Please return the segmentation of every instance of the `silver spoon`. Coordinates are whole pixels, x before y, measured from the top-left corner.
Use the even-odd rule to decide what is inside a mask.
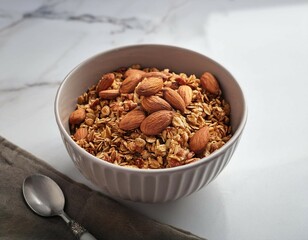
[[[81,240],[96,240],[87,230],[78,223],[73,220],[64,212],[64,208],[65,200],[63,193],[59,186],[50,178],[46,176],[38,174],[27,176],[23,183],[23,194],[26,201],[30,208],[36,213],[41,216],[47,217],[59,215],[68,225],[76,237]]]

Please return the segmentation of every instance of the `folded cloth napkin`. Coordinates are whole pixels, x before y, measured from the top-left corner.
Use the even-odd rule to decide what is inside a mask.
[[[74,239],[74,235],[70,231],[63,221],[58,217],[45,218],[35,214],[26,204],[23,198],[22,191],[22,184],[24,179],[28,176],[37,173],[43,174],[48,176],[58,183],[66,197],[65,211],[70,217],[78,222],[98,239],[134,239],[138,240],[157,239],[157,240],[172,239],[180,240],[183,239],[194,240],[203,239],[188,232],[156,221],[148,218],[122,205],[114,200],[95,191],[82,184],[75,182],[66,176],[57,171],[47,164],[29,153],[6,140],[0,136],[0,239],[4,240],[8,239],[12,240],[19,239],[43,240],[56,239]]]

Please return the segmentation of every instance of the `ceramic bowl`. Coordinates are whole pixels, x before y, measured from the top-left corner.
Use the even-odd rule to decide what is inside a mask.
[[[55,101],[55,117],[65,146],[72,160],[81,173],[105,193],[113,198],[152,203],[160,203],[175,200],[191,194],[201,189],[215,179],[227,165],[238,144],[246,123],[247,111],[243,92],[234,77],[222,66],[208,57],[193,51],[173,46],[148,44],[121,47],[98,54],[86,60],[73,69],[66,77],[59,87]],[[231,124],[233,131],[233,136],[224,146],[207,157],[187,165],[164,169],[138,169],[122,167],[99,159],[85,151],[72,140],[70,136],[68,120],[71,112],[75,109],[77,97],[98,81],[103,74],[123,66],[129,66],[137,63],[150,67],[156,67],[160,69],[168,68],[175,72],[182,72],[199,76],[206,71],[213,73],[218,79],[225,98],[231,105]]]

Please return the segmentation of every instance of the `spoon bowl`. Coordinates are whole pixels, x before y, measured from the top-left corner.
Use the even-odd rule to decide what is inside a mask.
[[[64,195],[61,189],[55,181],[48,177],[44,175],[39,174],[35,174],[27,177],[24,181],[22,186],[23,194],[25,200],[30,208],[36,213],[41,216],[45,217],[56,216],[60,216],[68,225],[74,234],[78,239],[85,240],[95,240],[95,238],[83,227],[78,223],[70,218],[64,211],[65,199]]]
[[[31,209],[39,215],[45,217],[58,215],[62,213],[64,208],[65,200],[62,190],[60,188],[53,180],[46,176],[42,175],[33,175],[26,178],[23,185],[23,189],[24,197],[27,203]]]

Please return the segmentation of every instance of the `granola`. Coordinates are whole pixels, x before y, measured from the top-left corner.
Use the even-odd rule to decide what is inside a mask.
[[[72,139],[81,147],[98,158],[120,166],[147,169],[157,169],[174,167],[191,163],[208,156],[213,152],[220,148],[231,138],[230,113],[230,106],[223,97],[218,82],[214,76],[209,73],[204,74],[199,78],[194,75],[188,75],[184,73],[176,73],[166,69],[160,70],[156,68],[143,68],[139,65],[134,65],[127,68],[123,67],[112,72],[104,74],[98,83],[92,86],[77,99],[76,109],[70,116],[70,127]],[[194,142],[205,144],[192,149],[202,149],[195,152],[191,150],[190,141],[199,129],[208,131],[208,135],[198,134],[201,138],[206,135],[208,139]],[[148,119],[155,114],[167,121],[166,126],[159,126],[157,135],[144,134],[154,132],[149,130],[159,121]],[[166,111],[159,115],[158,110]]]

